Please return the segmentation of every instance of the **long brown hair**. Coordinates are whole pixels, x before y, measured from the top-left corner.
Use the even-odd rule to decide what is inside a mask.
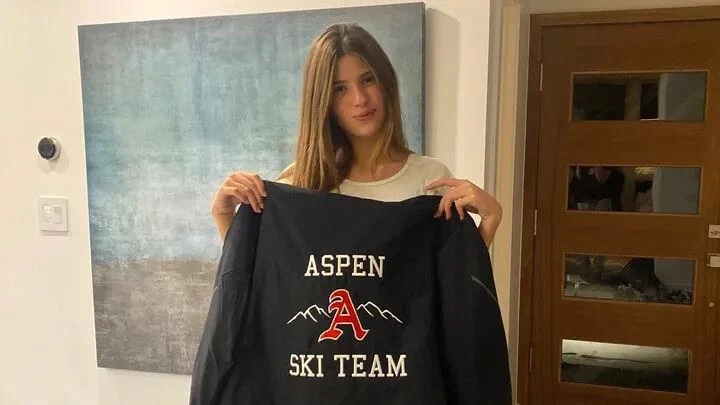
[[[371,158],[373,172],[381,157],[393,151],[410,152],[403,129],[397,75],[387,55],[371,34],[357,24],[345,23],[338,23],[326,27],[314,40],[305,64],[300,116],[299,136],[294,164],[281,174],[280,178],[291,176],[293,185],[314,190],[327,191],[334,190],[346,177],[353,159],[353,151],[347,135],[336,122],[331,110],[335,69],[340,57],[351,54],[360,57],[369,67],[382,89],[385,108],[385,118],[382,130],[383,136],[374,149]]]

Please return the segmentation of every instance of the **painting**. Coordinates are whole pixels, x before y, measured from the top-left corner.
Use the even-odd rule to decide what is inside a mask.
[[[222,245],[209,212],[212,196],[225,176],[236,169],[256,172],[266,179],[273,179],[293,160],[298,124],[302,71],[312,38],[328,24],[340,21],[358,22],[377,38],[387,52],[399,75],[404,124],[412,150],[424,152],[424,6],[421,2],[391,5],[86,25],[78,26],[81,76],[97,360],[100,367],[190,375],[209,304]]]

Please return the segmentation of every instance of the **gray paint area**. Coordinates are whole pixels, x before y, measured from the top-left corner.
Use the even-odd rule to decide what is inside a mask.
[[[102,367],[185,374],[190,372],[211,297],[209,286],[214,279],[216,268],[214,263],[170,261],[139,261],[135,262],[95,263],[93,269],[94,293],[98,365]]]
[[[271,180],[292,161],[297,133],[302,70],[312,38],[326,25],[339,21],[359,22],[379,40],[396,68],[400,80],[404,124],[412,150],[423,153],[424,11],[422,3],[412,4],[93,25],[78,28],[81,69],[98,366],[183,374],[189,374],[207,311],[221,245],[208,210],[214,191],[228,173],[235,170],[254,171]]]

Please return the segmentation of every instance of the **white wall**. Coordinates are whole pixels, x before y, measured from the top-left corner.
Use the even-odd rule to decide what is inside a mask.
[[[84,24],[291,10],[301,3],[291,0],[246,1],[236,0],[125,0],[1,0],[0,5],[0,123],[0,185],[4,199],[0,201],[0,332],[0,401],[3,405],[90,404],[185,404],[190,383],[188,377],[96,368],[85,168],[77,36],[77,25]],[[459,175],[483,185],[487,86],[489,26],[489,5],[486,1],[468,0],[428,0],[428,64],[428,152],[446,162]],[[42,235],[37,229],[36,201],[40,195],[69,196],[69,234],[61,236]],[[38,158],[35,149],[40,136],[56,135],[65,147],[61,159],[52,165]],[[363,1],[305,0],[302,8],[323,8],[369,4]],[[500,295],[509,296],[508,286],[498,285]],[[399,1],[379,1],[372,4],[394,3]]]
[[[521,39],[527,38],[529,17],[526,0],[520,1],[507,0],[502,6],[501,49],[498,62],[500,71],[499,80],[499,94],[497,100],[490,99],[490,103],[497,103],[498,120],[497,118],[496,166],[493,172],[495,187],[494,194],[503,207],[503,220],[496,235],[493,251],[494,267],[500,271],[496,278],[506,294],[499,297],[505,320],[511,354],[510,360],[514,388],[517,382],[517,371],[519,327],[520,252],[522,229],[522,217],[524,142],[524,124],[527,74],[518,70],[518,66],[527,66],[527,42]],[[487,137],[493,136],[491,131]]]

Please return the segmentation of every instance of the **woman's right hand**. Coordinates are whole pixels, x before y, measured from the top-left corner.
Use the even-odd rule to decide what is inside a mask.
[[[226,177],[214,195],[211,206],[211,214],[214,216],[221,216],[234,215],[236,205],[240,203],[249,204],[256,213],[260,213],[264,206],[263,199],[266,195],[263,182],[259,175],[253,173],[237,171],[232,173]]]

